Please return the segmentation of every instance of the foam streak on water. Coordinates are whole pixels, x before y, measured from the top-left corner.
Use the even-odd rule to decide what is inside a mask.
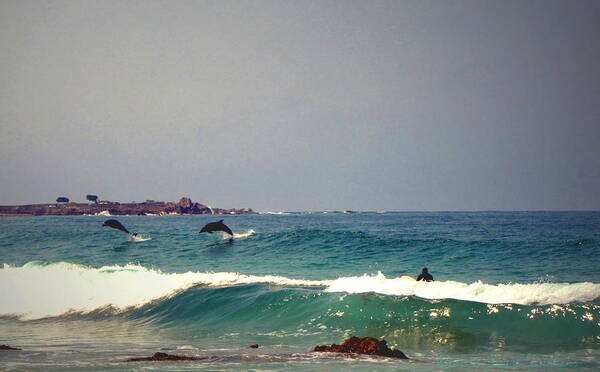
[[[255,230],[251,229],[250,229],[243,233],[234,233],[233,238],[237,239],[246,238],[252,236],[254,233],[255,235]]]

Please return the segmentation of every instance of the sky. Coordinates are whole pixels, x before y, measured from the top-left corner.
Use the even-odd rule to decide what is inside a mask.
[[[319,210],[600,210],[600,1],[421,1],[34,1],[0,0],[0,205],[53,202],[59,195],[83,202],[87,193],[118,202],[153,200],[176,201],[183,196],[218,208],[249,207],[259,211]]]

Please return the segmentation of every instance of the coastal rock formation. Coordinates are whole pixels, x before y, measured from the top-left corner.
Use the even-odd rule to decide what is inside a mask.
[[[152,357],[146,357],[132,358],[125,361],[126,362],[152,361],[175,361],[196,360],[202,360],[207,358],[199,357],[195,357],[180,355],[174,355],[160,352],[156,352]]]
[[[107,215],[163,215],[186,214],[241,214],[254,213],[252,209],[231,209],[211,208],[200,203],[194,203],[189,197],[183,197],[177,203],[148,200],[141,203],[121,203],[102,200],[94,204],[75,203],[53,204],[41,204],[14,206],[0,206],[0,215]]]
[[[328,352],[351,353],[374,355],[403,359],[409,359],[402,351],[394,349],[390,349],[387,345],[385,340],[380,340],[370,337],[358,338],[360,337],[352,337],[347,339],[340,345],[332,344],[331,346],[323,345],[315,347],[313,351],[318,352]]]
[[[193,205],[193,204],[190,198],[186,197],[182,197],[179,201],[178,203],[178,207],[179,207],[181,213],[188,213],[190,212]]]
[[[0,350],[21,350],[20,348],[10,347],[12,346],[6,345],[2,344],[4,345],[0,345]]]
[[[194,203],[194,205],[192,208],[192,214],[212,214],[213,212],[208,206],[198,203]],[[247,212],[243,212],[241,213],[245,213]],[[240,213],[236,213],[234,214],[238,214]]]

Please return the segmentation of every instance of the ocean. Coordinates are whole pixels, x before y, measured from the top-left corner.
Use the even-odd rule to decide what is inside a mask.
[[[102,226],[105,216],[50,217],[0,217],[0,343],[23,349],[14,351],[0,350],[0,370],[19,371],[140,370],[243,370],[350,371],[600,370],[600,212],[365,212],[361,213],[292,213],[284,214],[164,216],[113,216],[142,238],[134,240],[122,232]],[[411,360],[310,352],[317,345],[340,343],[349,336],[384,338],[390,346],[402,350]],[[198,361],[124,363],[129,358],[150,356],[157,351],[206,358]],[[197,233],[204,224],[221,219],[235,232],[235,238]],[[427,266],[435,282],[416,282],[399,275],[418,276],[422,266]]]

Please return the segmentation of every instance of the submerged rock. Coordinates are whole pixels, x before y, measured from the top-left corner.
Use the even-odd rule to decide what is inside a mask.
[[[370,337],[358,338],[360,337],[352,337],[347,339],[340,345],[332,344],[331,346],[323,345],[315,347],[313,351],[318,352],[328,352],[351,353],[363,354],[405,359],[409,359],[402,351],[389,348],[385,340],[380,340]]]
[[[156,352],[153,356],[149,357],[132,358],[125,361],[126,362],[150,361],[172,361],[193,360],[202,360],[207,358],[199,357],[195,357],[180,355],[173,355],[165,353],[160,352]]]
[[[258,344],[254,344],[249,346],[251,348],[259,348],[259,345]]]
[[[0,350],[21,350],[20,348],[10,347],[12,346],[2,344],[1,346],[0,344]]]

